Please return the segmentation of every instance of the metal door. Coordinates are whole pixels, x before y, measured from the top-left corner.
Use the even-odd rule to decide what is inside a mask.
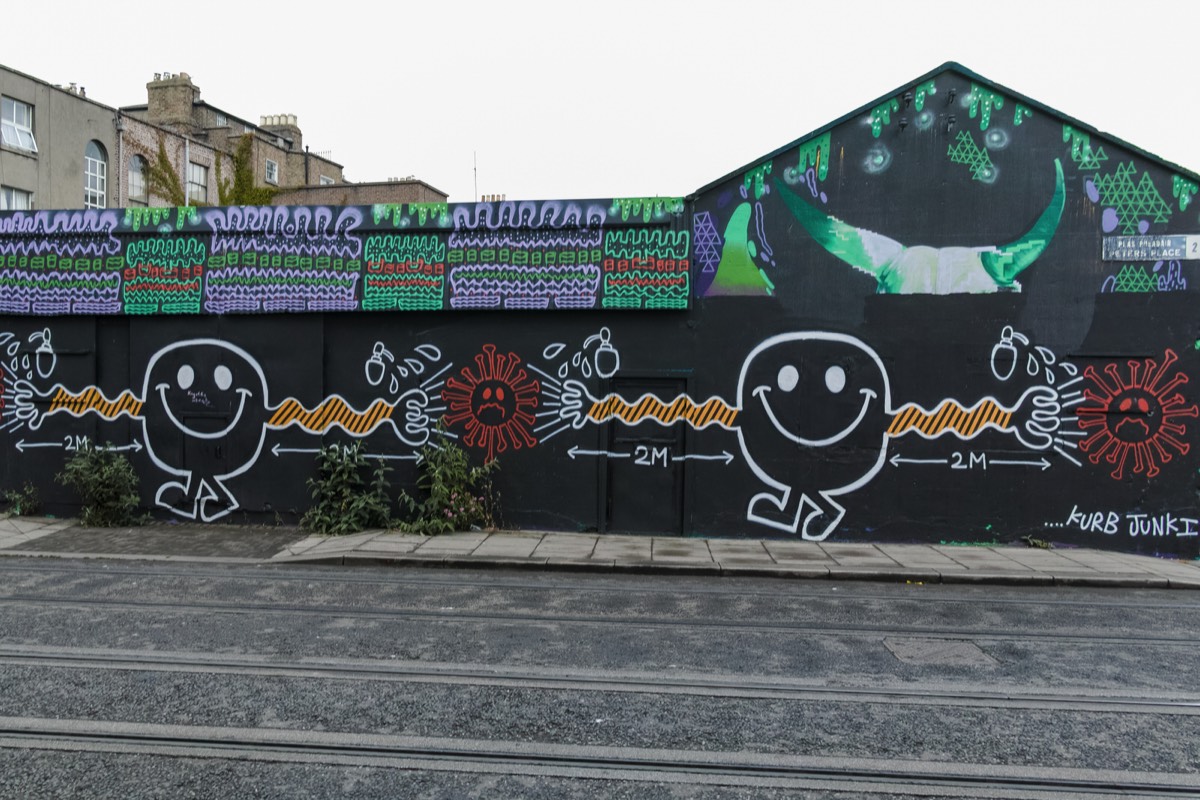
[[[664,425],[648,414],[631,426],[616,418],[609,423],[606,480],[606,531],[681,535],[683,530],[684,488],[684,460],[678,459],[684,450],[683,426],[678,423]],[[668,405],[687,390],[685,381],[677,378],[627,378],[613,378],[610,390],[632,404],[648,394]]]

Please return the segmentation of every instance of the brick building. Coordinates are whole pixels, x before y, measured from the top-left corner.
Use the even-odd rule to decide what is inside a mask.
[[[250,136],[252,172],[256,186],[278,189],[274,204],[310,203],[349,204],[411,202],[444,202],[448,195],[416,179],[357,184],[345,181],[342,165],[332,160],[328,152],[313,152],[306,146],[295,114],[263,115],[256,124],[202,101],[200,90],[187,73],[158,73],[147,85],[147,103],[113,108],[89,99],[83,86],[59,87],[0,65],[0,102],[3,114],[3,135],[0,139],[0,209],[139,207],[161,207],[175,204],[151,191],[147,170],[156,160],[160,144],[183,190],[186,204],[218,204],[218,180],[232,183],[235,151],[244,136]]]

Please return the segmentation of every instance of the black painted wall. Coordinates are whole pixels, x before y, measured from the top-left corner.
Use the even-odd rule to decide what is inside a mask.
[[[952,65],[682,200],[574,201],[583,213],[563,215],[570,204],[473,204],[357,212],[362,223],[352,232],[315,223],[246,228],[235,242],[212,223],[228,211],[171,212],[147,229],[114,214],[113,251],[95,254],[77,274],[62,269],[64,237],[21,229],[14,214],[0,215],[0,301],[22,298],[0,321],[3,416],[0,486],[32,480],[57,510],[69,511],[70,498],[51,478],[83,435],[125,448],[141,473],[145,504],[163,516],[216,521],[290,519],[305,509],[315,450],[324,442],[362,438],[370,453],[390,458],[397,483],[412,482],[415,450],[428,440],[438,417],[477,459],[497,458],[506,522],[521,527],[843,540],[988,542],[1031,537],[1092,547],[1197,555],[1198,338],[1191,254],[1129,250],[1128,245],[1176,245],[1115,237],[1200,235],[1196,177]],[[441,275],[436,301],[370,304],[365,286],[383,261],[391,275]],[[319,265],[332,233],[341,237],[342,272],[359,280],[339,305],[321,306]],[[89,309],[88,282],[104,284],[106,306]],[[57,249],[56,274],[27,260]],[[296,256],[289,264],[261,261],[268,253]],[[171,305],[178,291],[190,292],[187,309]],[[248,252],[260,272],[243,274]]]

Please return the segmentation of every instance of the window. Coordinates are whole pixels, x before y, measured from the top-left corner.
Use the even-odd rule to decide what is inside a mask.
[[[33,208],[33,194],[29,192],[5,186],[0,186],[0,210],[29,210]]]
[[[217,127],[224,127],[228,126],[228,121],[227,117],[224,113],[220,112],[215,112],[215,123]]]
[[[134,155],[129,162],[128,187],[128,195],[130,202],[139,205],[146,205],[148,201],[147,174],[148,161],[140,155]]]
[[[37,153],[37,147],[33,132],[33,106],[12,98],[4,97],[0,99],[0,137],[5,145]]]
[[[189,201],[199,203],[208,203],[208,167],[194,163],[189,163],[187,175],[187,189]]]
[[[106,208],[107,160],[105,149],[95,140],[89,142],[85,150],[85,178],[84,207],[91,209]]]
[[[324,175],[319,175],[319,185],[332,185],[335,183],[334,179],[328,176]]]
[[[271,184],[278,184],[278,163],[268,158],[265,163],[265,181]]]

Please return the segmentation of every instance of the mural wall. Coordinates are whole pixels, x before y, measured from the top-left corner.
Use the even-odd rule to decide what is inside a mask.
[[[362,440],[371,456],[390,460],[400,481],[414,480],[417,449],[446,436],[482,460],[498,459],[506,521],[524,527],[833,540],[987,542],[1028,537],[1099,547],[1196,556],[1199,539],[1200,336],[1191,280],[1200,256],[1200,180],[957,69],[934,74],[688,198],[385,207],[36,212],[0,214],[0,478],[7,487],[32,477],[52,502],[69,503],[50,478],[85,436],[128,452],[143,477],[144,502],[162,516],[202,521],[255,519],[303,512],[316,451],[324,442]]]
[[[14,212],[0,216],[0,312],[42,315],[109,314],[192,314],[469,309],[687,308],[689,295],[689,231],[670,228],[684,210],[681,198],[625,198],[602,201],[556,201],[459,204],[432,203],[334,207],[293,206]]]

